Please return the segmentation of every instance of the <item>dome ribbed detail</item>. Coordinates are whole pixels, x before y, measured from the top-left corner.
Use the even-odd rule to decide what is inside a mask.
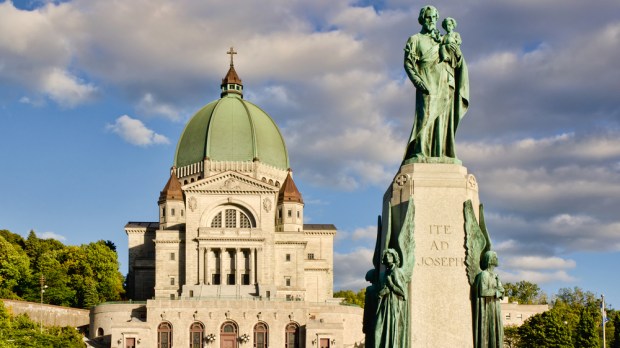
[[[289,162],[288,155],[284,140],[277,126],[270,116],[259,107],[254,104],[243,99],[241,80],[235,71],[232,57],[236,53],[232,47],[227,53],[231,55],[230,67],[222,82],[222,94],[220,99],[206,105],[193,116],[187,124],[178,142],[175,157],[174,165],[178,168],[198,163],[206,159],[213,161],[232,161],[236,162],[257,161],[284,170],[289,169]]]
[[[290,166],[285,142],[277,126],[268,114],[254,104],[229,93],[224,97],[206,105],[193,116],[186,126],[178,142],[174,164],[177,168],[200,162],[207,158],[213,161],[258,161],[286,171]]]
[[[278,203],[292,202],[303,203],[303,199],[293,180],[289,170],[289,172],[279,192],[278,197]]]

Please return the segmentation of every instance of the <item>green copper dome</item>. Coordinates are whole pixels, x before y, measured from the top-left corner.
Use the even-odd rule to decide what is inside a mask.
[[[269,115],[257,106],[243,99],[239,93],[223,93],[222,98],[206,105],[193,116],[186,126],[177,145],[174,166],[180,167],[199,162],[206,158],[215,161],[252,161],[256,159],[263,163],[285,170],[289,168],[289,161],[285,143],[279,129]]]

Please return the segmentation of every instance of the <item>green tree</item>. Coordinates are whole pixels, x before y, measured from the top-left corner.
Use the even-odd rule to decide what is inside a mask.
[[[599,311],[600,302],[597,296],[593,293],[589,291],[585,291],[577,286],[573,288],[561,288],[556,295],[553,304],[553,311],[559,315],[561,321],[566,323],[572,335],[573,344],[577,347],[577,343],[576,341],[578,337],[577,328],[581,319],[581,313],[583,309],[587,310],[594,315]],[[600,320],[596,315],[595,317],[595,321]]]
[[[20,286],[30,274],[29,259],[27,256],[19,246],[16,247],[4,239],[4,237],[0,236],[0,296],[7,298],[17,298],[20,291]]]
[[[514,348],[519,347],[520,339],[519,333],[518,330],[518,326],[514,325],[509,325],[504,327],[504,341],[505,347],[510,348]]]
[[[123,285],[124,279],[123,275],[119,272],[119,266],[116,252],[110,248],[106,241],[100,240],[100,241],[83,246],[87,262],[90,266],[92,270],[92,278],[93,282],[96,286],[96,291],[98,295],[97,304],[106,301],[111,301],[120,300],[124,290]]]
[[[17,348],[30,347],[35,348],[46,347],[81,348],[85,347],[81,336],[74,327],[45,327],[45,330],[41,333],[38,324],[32,321],[27,315],[23,314],[12,316],[6,309],[0,300],[0,348]]]
[[[363,308],[364,307],[366,290],[365,288],[360,290],[360,291],[356,293],[351,290],[341,290],[334,293],[334,298],[345,298],[342,302],[344,304],[350,304],[359,306]]]
[[[612,337],[613,337],[612,341],[611,342],[610,348],[620,348],[620,311],[617,311],[613,317],[613,323],[614,329]]]
[[[40,239],[37,237],[35,232],[31,230],[25,242],[25,250],[31,260],[31,267],[35,273],[39,272],[41,271],[39,263],[41,256],[50,251],[58,250],[62,250],[65,246],[61,242],[54,239]]]
[[[585,308],[581,310],[580,319],[575,332],[575,338],[574,342],[576,347],[585,348],[599,348],[599,339],[597,327],[593,313]]]
[[[520,304],[547,304],[547,297],[545,293],[541,290],[537,284],[525,281],[521,281],[516,283],[508,283],[504,284],[505,292],[511,302],[517,301]]]
[[[522,326],[518,327],[518,332],[520,340],[519,347],[528,348],[532,347],[543,348],[572,348],[573,346],[568,327],[561,321],[559,316],[555,311],[551,310],[533,316],[527,319]]]
[[[19,246],[22,250],[25,250],[25,240],[19,234],[15,234],[7,230],[0,230],[0,236],[10,243],[15,246]]]

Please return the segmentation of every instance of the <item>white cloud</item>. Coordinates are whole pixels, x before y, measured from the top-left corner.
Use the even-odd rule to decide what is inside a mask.
[[[39,233],[38,238],[43,239],[54,239],[63,242],[66,240],[66,237],[62,236],[62,235],[51,232],[48,231],[48,232]]]
[[[132,118],[127,115],[123,115],[116,119],[115,124],[107,124],[106,129],[117,134],[126,141],[131,144],[141,146],[147,146],[155,144],[168,144],[171,142],[165,136],[161,135],[146,127],[142,121]]]
[[[372,262],[372,257],[375,250],[361,248],[349,253],[334,253],[334,287],[336,290],[343,289],[348,289],[356,291],[365,287],[368,285],[365,280],[366,272],[373,267]]]
[[[560,257],[527,256],[526,256],[509,257],[505,262],[505,266],[513,269],[530,270],[558,270],[575,268],[576,264],[574,260],[560,258]]]
[[[502,282],[518,282],[523,280],[538,284],[541,284],[553,282],[557,282],[574,283],[578,279],[568,274],[565,270],[561,270],[553,272],[529,271],[519,271],[515,273],[511,273],[500,269],[497,270]]]
[[[172,120],[178,120],[180,117],[179,112],[173,105],[158,102],[151,93],[146,93],[138,103],[137,108],[144,113],[148,114],[161,115],[166,117]]]
[[[60,105],[68,107],[73,107],[92,98],[97,90],[95,86],[89,83],[86,83],[65,71],[55,68],[42,78],[41,90]]]

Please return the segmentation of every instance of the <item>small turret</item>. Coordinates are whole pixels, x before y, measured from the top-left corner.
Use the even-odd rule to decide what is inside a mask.
[[[304,206],[303,199],[292,178],[290,168],[287,176],[278,194],[277,217],[276,229],[279,231],[290,232],[301,232],[303,229],[303,210]]]
[[[160,229],[164,229],[179,224],[185,223],[185,205],[181,185],[176,174],[176,167],[172,167],[170,177],[163,190],[161,191],[158,203],[159,207],[159,215]]]

